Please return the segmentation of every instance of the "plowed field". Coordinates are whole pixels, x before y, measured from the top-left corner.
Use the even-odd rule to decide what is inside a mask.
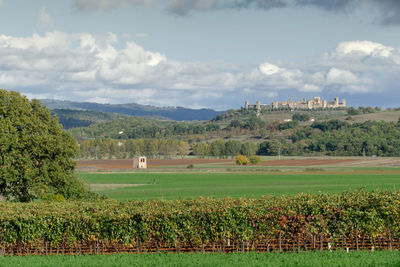
[[[104,170],[127,169],[133,169],[133,160],[129,159],[120,160],[116,160],[82,160],[78,161],[77,166],[78,170],[89,170],[93,169],[98,170]],[[155,167],[167,167],[182,166],[186,166],[190,164],[203,164],[218,163],[216,164],[223,163],[233,163],[233,159],[148,159],[148,168]]]
[[[359,158],[287,158],[279,160],[275,158],[264,160],[259,166],[265,167],[272,166],[300,167],[302,166],[307,167],[312,166],[316,167],[320,166],[361,167],[374,167],[391,166],[393,167],[400,166],[400,158],[363,158],[359,157]],[[148,159],[148,168],[167,167],[185,167],[190,164],[192,164],[196,167],[225,167],[234,166],[234,159],[210,159],[188,158],[183,159]],[[129,159],[112,159],[110,160],[82,160],[78,161],[77,166],[78,170],[83,171],[105,171],[128,170],[133,170],[133,160]]]
[[[320,166],[337,164],[344,163],[356,162],[360,160],[356,159],[292,159],[288,160],[270,160],[264,161],[260,164],[258,165],[263,166]],[[226,164],[225,162],[224,165]]]

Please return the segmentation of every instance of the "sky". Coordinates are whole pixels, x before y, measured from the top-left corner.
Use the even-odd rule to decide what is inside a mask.
[[[264,105],[275,101],[297,100],[318,96],[331,101],[334,97],[345,98],[348,104],[356,107],[361,106],[400,107],[400,0],[56,0],[0,0],[0,88],[21,92],[29,98],[52,99],[118,104],[125,103],[135,103],[159,106],[181,106],[191,108],[210,108],[218,110],[242,107],[246,100],[252,103],[259,99]]]

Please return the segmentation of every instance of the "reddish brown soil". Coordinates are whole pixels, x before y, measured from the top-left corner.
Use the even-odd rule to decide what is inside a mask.
[[[271,160],[263,161],[259,166],[322,166],[327,165],[353,163],[360,160],[358,159],[290,159],[292,160],[285,159],[280,160]],[[234,165],[234,159],[148,159],[148,167],[163,167],[186,166],[190,164],[196,165],[199,164],[207,164],[214,163],[217,165],[230,166]],[[121,169],[125,170],[133,168],[133,161],[128,159],[122,160],[118,160],[82,160],[78,161],[77,166],[78,170],[112,170]]]
[[[133,160],[128,159],[126,160],[82,160],[78,161],[77,166],[78,170],[82,170],[93,169],[101,170],[124,169],[133,169]],[[191,164],[195,165],[198,164],[221,163],[231,163],[234,161],[231,159],[148,159],[148,168],[155,167],[169,167],[187,165]]]
[[[264,161],[258,166],[320,166],[336,164],[353,162],[358,161],[360,160],[356,159],[294,159],[290,160],[284,159],[286,160],[270,160]],[[222,164],[224,165],[233,165],[233,163],[229,164]]]

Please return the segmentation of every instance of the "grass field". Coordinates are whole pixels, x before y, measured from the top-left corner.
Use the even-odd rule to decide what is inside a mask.
[[[317,252],[299,253],[271,254],[266,253],[260,254],[255,253],[241,254],[164,254],[138,255],[103,255],[81,256],[26,256],[22,257],[14,256],[0,258],[0,266],[101,266],[204,266],[326,266],[350,266],[354,267],[361,266],[400,266],[400,252],[396,251],[381,251],[379,252],[353,252],[349,253],[341,252]]]
[[[348,190],[357,190],[361,188],[368,190],[378,189],[395,190],[400,189],[400,173],[394,172],[370,173],[349,172],[312,172],[306,173],[300,172],[270,173],[215,173],[199,172],[187,173],[183,172],[171,173],[78,173],[89,185],[92,190],[102,193],[112,198],[119,200],[152,199],[176,199],[201,197],[258,197],[265,195],[297,194],[301,192],[310,193],[326,192],[331,193],[338,193]]]

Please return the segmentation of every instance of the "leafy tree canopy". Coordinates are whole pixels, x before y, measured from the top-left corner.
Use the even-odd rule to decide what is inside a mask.
[[[44,198],[57,195],[66,198],[77,198],[85,196],[87,192],[83,184],[74,174],[75,163],[73,159],[77,151],[77,143],[69,133],[65,132],[55,117],[51,116],[50,111],[37,100],[29,101],[25,96],[21,96],[18,92],[0,90],[0,199],[12,200],[25,202],[39,198]]]

